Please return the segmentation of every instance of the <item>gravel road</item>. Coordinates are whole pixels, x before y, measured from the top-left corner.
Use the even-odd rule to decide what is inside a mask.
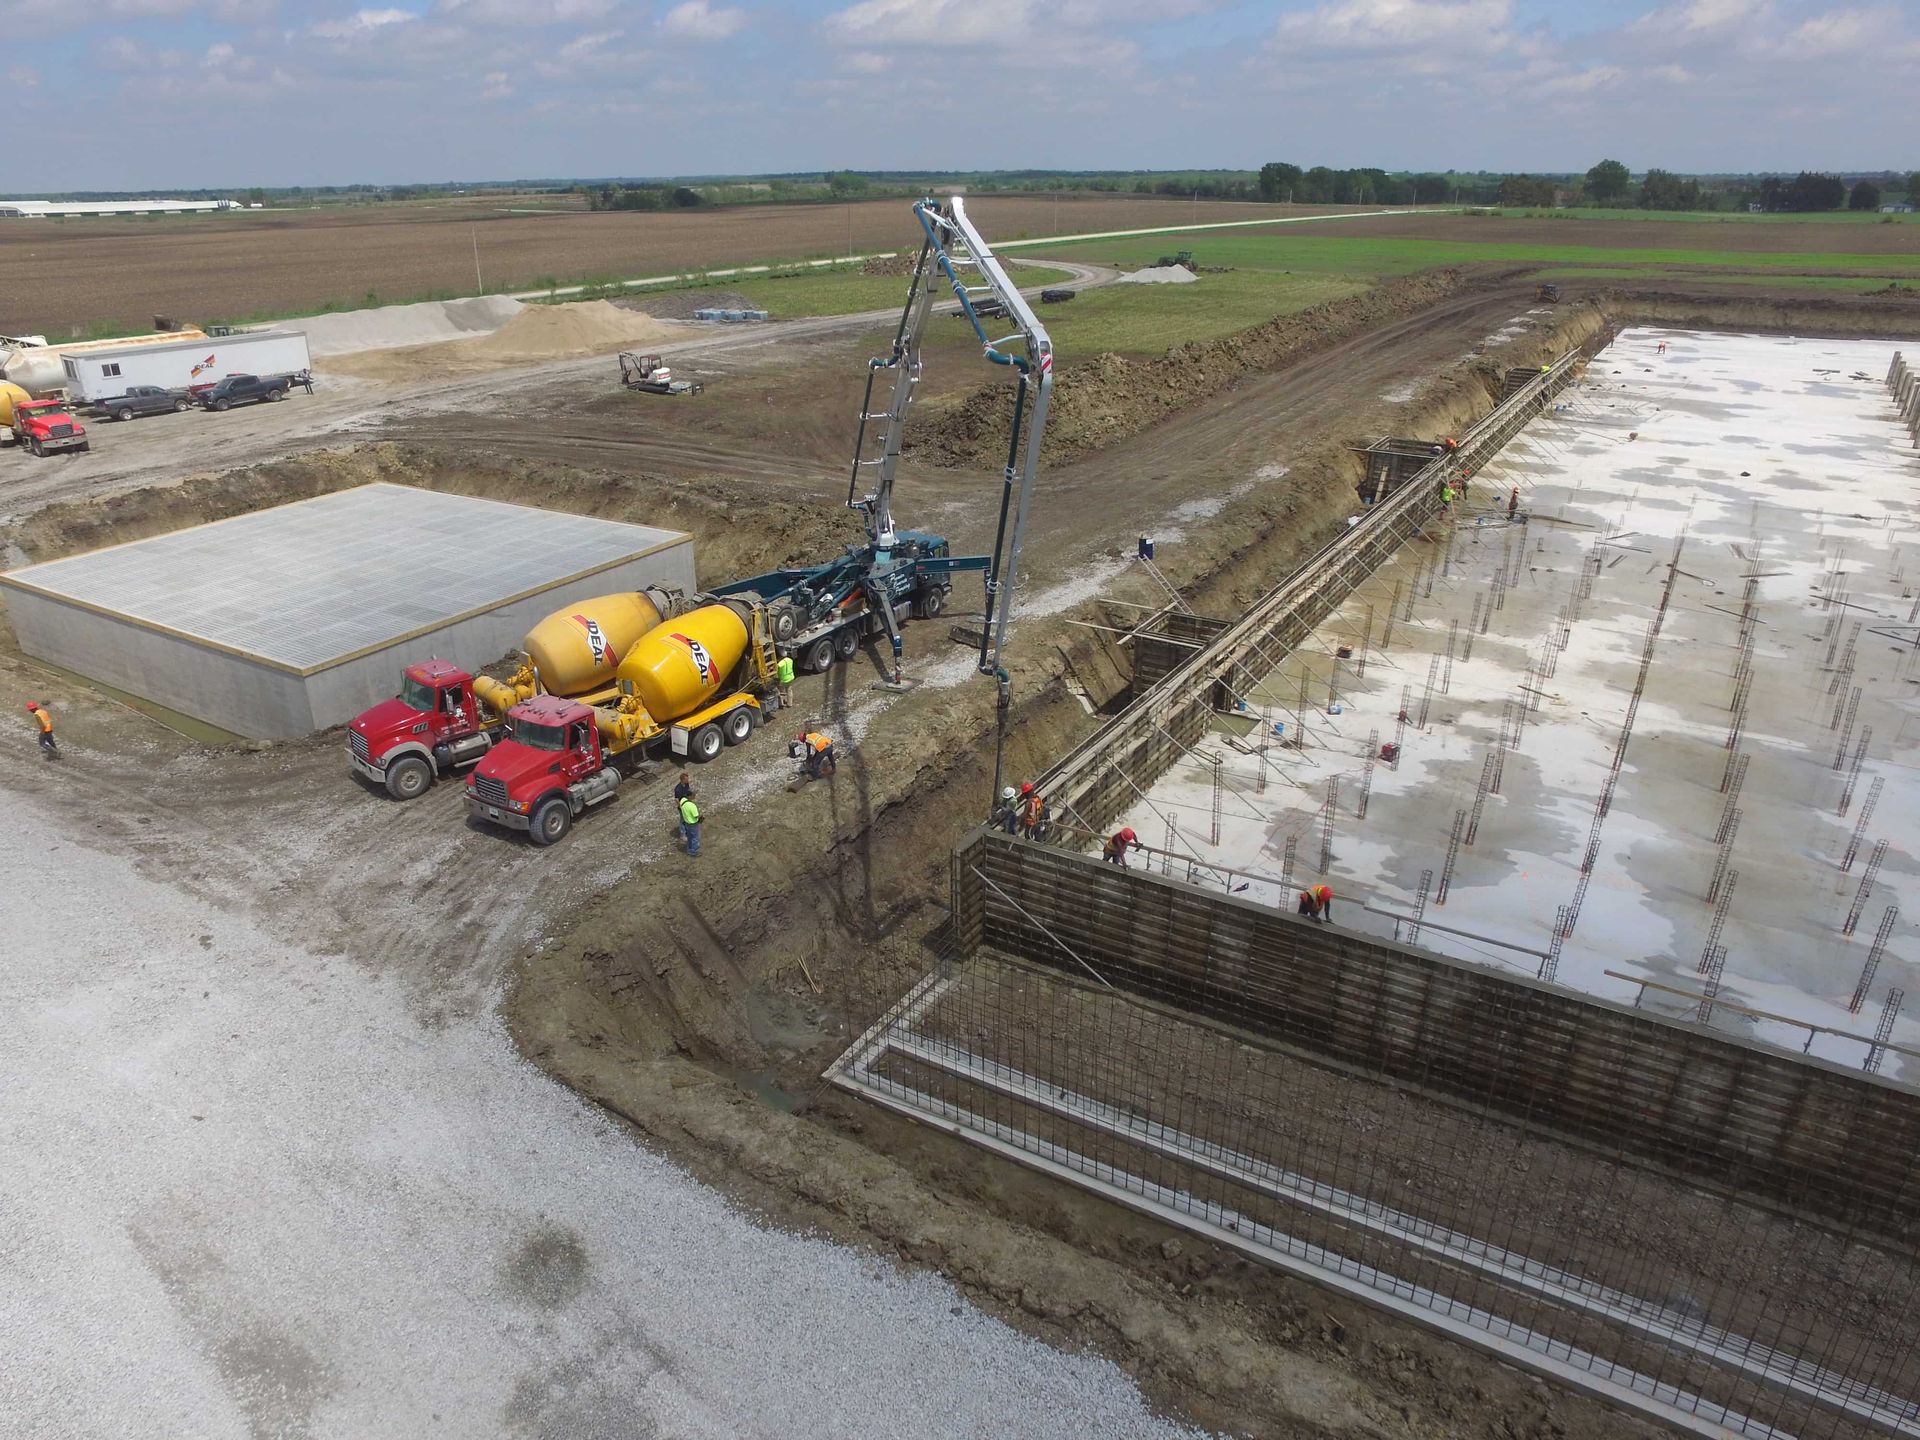
[[[0,908],[9,954],[0,994],[14,1037],[0,1054],[0,1164],[0,1433],[41,1437],[117,1435],[483,1436],[1155,1436],[1184,1434],[1155,1420],[1117,1369],[1045,1348],[967,1305],[942,1283],[830,1243],[760,1228],[519,1058],[492,1012],[422,1021],[402,985],[335,954],[286,946],[245,917],[193,900],[84,838],[70,811],[22,799]]]

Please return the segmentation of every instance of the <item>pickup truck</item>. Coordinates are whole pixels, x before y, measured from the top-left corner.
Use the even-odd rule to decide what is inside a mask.
[[[193,407],[185,390],[173,390],[151,385],[135,385],[121,394],[92,402],[89,408],[94,413],[125,422],[136,417],[174,411],[185,411]]]
[[[226,412],[233,406],[271,400],[284,400],[294,380],[288,375],[260,376],[241,374],[227,376],[204,389],[195,389],[193,396],[204,409]]]
[[[73,416],[65,402],[57,398],[15,403],[11,427],[17,445],[26,445],[37,458],[59,450],[85,451],[90,448],[85,429]]]

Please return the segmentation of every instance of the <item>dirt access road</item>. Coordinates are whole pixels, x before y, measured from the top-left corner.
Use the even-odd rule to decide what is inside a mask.
[[[198,411],[149,417],[126,423],[90,421],[91,450],[38,459],[10,447],[0,447],[0,527],[50,504],[102,497],[224,468],[232,468],[381,436],[430,417],[445,416],[457,431],[479,422],[486,430],[511,434],[519,453],[566,454],[572,445],[593,443],[555,431],[549,419],[595,405],[624,402],[625,431],[639,430],[681,402],[622,393],[613,356],[603,355],[459,377],[393,384],[328,373],[323,362],[312,397],[296,390],[283,404],[263,404],[219,414]],[[742,326],[685,325],[685,340],[653,346],[686,374],[717,380],[749,369],[787,366],[789,351],[824,338],[876,332],[898,319],[897,309]],[[1047,268],[1072,272],[1061,288],[1083,289],[1109,282],[1117,272],[1097,265],[1047,262]],[[507,425],[486,422],[513,416]],[[727,457],[714,453],[716,468]]]
[[[391,1021],[431,1039],[487,1027],[500,1001],[522,1051],[771,1218],[942,1270],[986,1309],[1058,1344],[1093,1347],[1126,1365],[1154,1400],[1210,1425],[1258,1435],[1453,1437],[1501,1432],[1627,1435],[1636,1429],[1425,1337],[1343,1310],[1335,1327],[1313,1291],[1176,1240],[1163,1230],[821,1090],[821,1066],[923,964],[949,841],[984,804],[980,741],[990,730],[991,693],[964,652],[910,630],[911,694],[887,696],[851,667],[802,682],[800,710],[842,736],[848,761],[834,782],[792,795],[778,738],[763,737],[698,774],[709,834],[697,863],[672,853],[665,774],[640,782],[550,854],[465,825],[453,786],[398,807],[347,778],[337,735],[254,751],[199,749],[9,651],[0,651],[0,715],[35,697],[55,703],[68,758],[40,764],[25,730],[0,752],[0,782],[46,818],[33,829],[130,860],[142,879],[276,943],[378,983]],[[1031,769],[1091,722],[1060,684],[1088,634],[1065,623],[1098,593],[1151,597],[1112,553],[1140,531],[1185,532],[1160,558],[1221,603],[1264,587],[1352,503],[1339,446],[1375,430],[1451,422],[1446,409],[1389,400],[1507,326],[1521,304],[1511,284],[1449,293],[1220,392],[1159,427],[1049,472],[1037,508],[1014,680],[1020,705],[1012,765]],[[276,462],[249,474],[122,492],[111,507],[124,531],[172,505],[270,504],[298,484],[338,485],[383,475],[629,519],[693,505],[703,550],[742,570],[820,541],[801,527],[836,516],[862,337],[816,337],[745,356],[713,406],[616,411],[623,399],[552,376],[515,394],[607,443],[528,458],[502,452],[515,430],[492,413],[385,418],[360,433],[401,437],[398,445]],[[901,514],[968,540],[990,530],[997,477],[915,463],[901,492]],[[50,507],[15,537],[38,553],[71,542],[98,506]],[[263,983],[289,1007],[310,1003],[299,968],[251,963],[241,948],[230,985]],[[196,1227],[196,1264],[246,1272],[258,1258],[219,1230]],[[173,1053],[170,1065],[199,1068],[211,1029]],[[543,1351],[532,1383],[557,1385],[570,1370]],[[305,1136],[322,1158],[352,1138]],[[277,1225],[272,1190],[250,1222]],[[772,459],[819,468],[815,474],[775,474]],[[90,1168],[79,1182],[107,1190],[116,1178]],[[452,1214],[438,1218],[456,1236],[476,1233]]]

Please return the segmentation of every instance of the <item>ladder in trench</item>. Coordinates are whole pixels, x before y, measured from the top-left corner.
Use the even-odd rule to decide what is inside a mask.
[[[1143,555],[1136,554],[1139,563],[1169,596],[1173,605],[1183,612],[1190,614],[1194,613],[1179,591],[1152,560]]]

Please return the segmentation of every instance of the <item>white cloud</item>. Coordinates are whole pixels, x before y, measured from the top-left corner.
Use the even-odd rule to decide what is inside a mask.
[[[37,88],[41,82],[39,74],[29,66],[22,64],[15,64],[5,72],[5,78],[8,83],[16,88],[27,89]]]
[[[511,97],[515,92],[506,72],[495,71],[485,74],[485,87],[480,94],[483,100],[501,100]]]
[[[450,19],[478,24],[517,27],[535,27],[591,21],[602,18],[616,8],[620,0],[437,0],[434,12]]]
[[[1854,54],[1865,58],[1877,43],[1891,38],[1895,28],[1894,17],[1885,11],[1837,10],[1823,15],[1811,17],[1786,36],[1778,48],[1782,58],[1809,59]]]
[[[1628,32],[1642,37],[1687,40],[1718,37],[1737,31],[1750,30],[1765,19],[1772,9],[1767,0],[1679,0],[1679,2],[1642,15],[1627,27]]]
[[[742,9],[735,7],[712,8],[708,0],[684,0],[660,19],[659,28],[663,34],[674,39],[707,42],[723,41],[739,33],[747,24],[747,16]]]
[[[366,37],[395,26],[416,22],[421,18],[414,12],[398,9],[363,9],[343,18],[316,23],[309,28],[308,33],[322,39],[348,40]]]
[[[1272,46],[1283,51],[1314,50],[1390,52],[1503,48],[1511,41],[1506,29],[1512,17],[1513,0],[1333,0],[1314,9],[1284,16],[1274,30]]]
[[[894,49],[976,52],[1012,68],[1096,67],[1115,72],[1131,64],[1139,52],[1138,43],[1126,34],[1126,21],[1136,14],[1161,15],[1183,8],[1176,4],[1161,12],[1142,0],[970,0],[863,0],[824,18],[820,27],[831,42],[872,56]]]
[[[841,67],[858,74],[880,74],[890,68],[892,62],[888,56],[879,53],[866,51],[857,51],[848,53],[841,57]]]

